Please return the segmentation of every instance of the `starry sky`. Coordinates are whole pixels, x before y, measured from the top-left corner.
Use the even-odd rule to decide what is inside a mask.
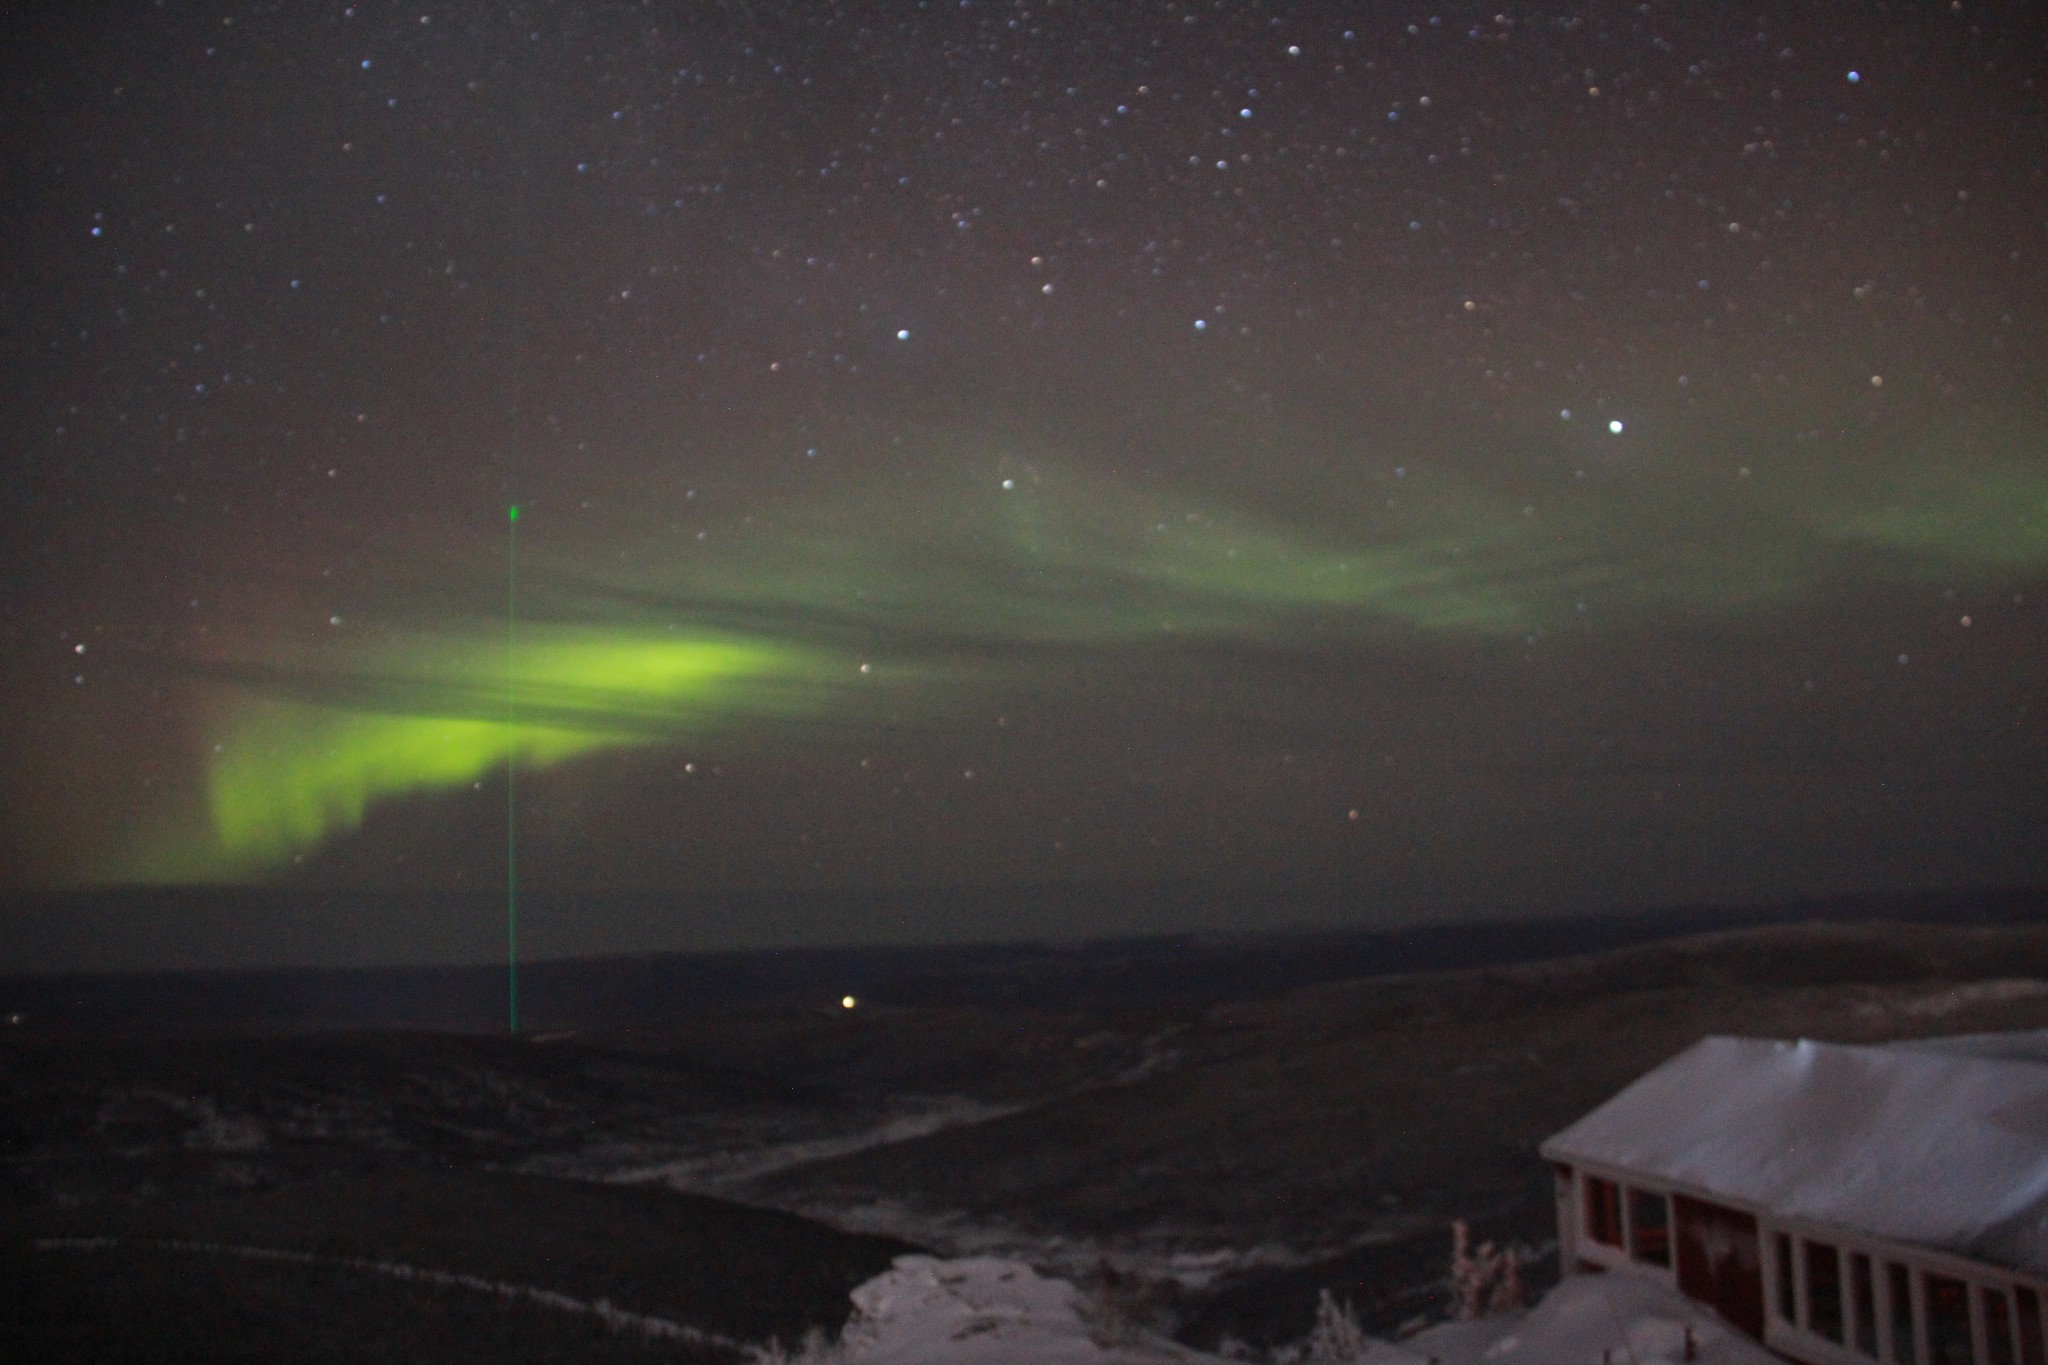
[[[2043,880],[2048,574],[2048,23],[2031,3],[1266,3],[114,4],[12,11],[0,63],[6,465],[0,562],[0,849],[10,890],[210,883],[475,891],[503,883],[510,824],[526,886],[675,895],[663,945],[691,945],[691,894],[1169,882],[1219,887],[1218,921],[1263,928],[1262,878],[1341,887],[1358,924]],[[1030,936],[1020,911],[958,936]]]

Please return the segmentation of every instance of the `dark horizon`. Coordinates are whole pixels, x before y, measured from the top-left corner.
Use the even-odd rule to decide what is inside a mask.
[[[1062,980],[1091,963],[1178,957],[1241,967],[1233,993],[1277,990],[1280,984],[1552,958],[1714,932],[1777,925],[1894,923],[1969,926],[2028,922],[2048,911],[2048,885],[1951,888],[1803,897],[1761,903],[1599,907],[1561,918],[1494,913],[1370,923],[1357,913],[1351,889],[1294,885],[1237,888],[1280,909],[1248,914],[1213,888],[1184,883],[930,890],[921,892],[757,893],[701,898],[682,917],[672,896],[541,898],[524,928],[521,982],[549,976],[583,978],[599,993],[607,975],[627,981],[667,963],[703,969],[710,1008],[725,1008],[786,968],[804,976],[815,963],[829,1004],[829,978],[869,972],[834,964],[868,963],[894,981],[915,977],[933,963],[964,972],[976,961],[1044,960]],[[323,981],[321,992],[341,1000],[353,980],[373,1002],[397,979],[449,985],[458,1014],[488,996],[494,1021],[503,1016],[506,970],[503,903],[481,894],[456,899],[357,891],[296,892],[236,887],[119,889],[11,898],[6,904],[15,929],[0,953],[0,984],[41,994],[85,982],[113,1002],[139,982]],[[781,937],[646,941],[657,925],[703,918],[709,908],[727,930],[782,926]],[[403,921],[423,913],[463,928],[462,940],[422,941]],[[1007,922],[1010,933],[933,933],[937,915],[972,924]],[[363,927],[380,919],[387,927],[373,940]],[[1027,906],[1042,912],[1034,921],[1015,914]],[[893,915],[895,932],[873,932]]]

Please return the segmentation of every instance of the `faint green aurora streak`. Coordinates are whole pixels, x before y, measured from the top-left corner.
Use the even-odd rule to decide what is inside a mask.
[[[980,463],[914,499],[862,493],[724,527],[714,553],[674,535],[624,532],[637,551],[668,544],[667,566],[600,575],[601,545],[555,543],[530,578],[541,624],[523,630],[515,677],[522,723],[504,724],[504,642],[478,617],[337,657],[258,660],[221,678],[236,687],[206,772],[206,832],[156,838],[132,866],[145,881],[256,876],[357,827],[380,799],[471,785],[510,759],[533,768],[755,724],[876,722],[885,707],[932,719],[983,686],[1057,686],[1077,655],[1127,653],[1194,642],[1283,650],[1404,634],[1508,640],[1574,621],[1638,621],[1683,613],[1740,613],[1799,604],[1845,580],[1878,575],[1906,582],[2036,575],[2048,569],[2048,470],[2039,459],[1893,465],[1850,486],[1826,479],[1660,481],[1656,500],[1598,487],[1527,501],[1468,483],[1415,478],[1289,516],[1024,462]]]

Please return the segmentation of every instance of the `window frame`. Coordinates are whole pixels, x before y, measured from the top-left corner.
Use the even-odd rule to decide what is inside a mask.
[[[1858,1354],[1872,1360],[1881,1360],[1882,1354],[1877,1277],[1881,1261],[1867,1251],[1848,1249],[1843,1252],[1847,1268],[1844,1321],[1845,1343]]]
[[[1929,1282],[1960,1281],[1968,1316],[1967,1357],[1971,1365],[2007,1365],[1989,1357],[1988,1295],[2005,1304],[2011,1365],[2048,1365],[2048,1279],[1994,1267],[1934,1249],[1915,1247],[1800,1218],[1775,1218],[1767,1210],[1721,1201],[1754,1217],[1763,1279],[1763,1345],[1776,1352],[1819,1365],[1945,1365],[1934,1357]],[[1677,1254],[1676,1196],[1713,1200],[1683,1183],[1638,1183],[1627,1169],[1553,1160],[1561,1193],[1568,1194],[1575,1217],[1577,1267],[1587,1272],[1626,1270],[1675,1282]],[[1824,1250],[1833,1253],[1841,1322],[1839,1339],[1815,1329],[1810,1259]],[[1636,1199],[1662,1199],[1672,1264],[1645,1260],[1636,1253]],[[1619,1244],[1594,1236],[1605,1216],[1609,1232],[1618,1213]],[[1868,1304],[1858,1271],[1868,1266]]]
[[[1883,1259],[1885,1288],[1880,1300],[1885,1318],[1879,1342],[1885,1354],[1880,1356],[1894,1365],[1919,1365],[1925,1357],[1925,1342],[1921,1326],[1924,1316],[1921,1310],[1915,1267],[1910,1263],[1887,1257]],[[1901,1340],[1901,1325],[1904,1340],[1910,1349],[1908,1354],[1901,1356],[1897,1350]],[[1903,1302],[1905,1321],[1900,1323],[1897,1311]]]
[[[1977,1285],[1969,1278],[1949,1273],[1922,1269],[1917,1277],[1921,1283],[1921,1292],[1926,1311],[1924,1315],[1928,1365],[1985,1365],[1981,1339],[1983,1335],[1978,1309]],[[1948,1302],[1947,1285],[1957,1288],[1956,1300],[1961,1306],[1962,1342],[1970,1354],[1967,1361],[1956,1362],[1936,1353],[1936,1294],[1940,1294],[1945,1308]],[[1945,1328],[1956,1325],[1950,1315],[1944,1311],[1939,1324]]]
[[[1671,1196],[1667,1191],[1650,1187],[1629,1184],[1624,1186],[1624,1202],[1627,1206],[1626,1223],[1627,1254],[1631,1262],[1675,1274],[1674,1213]],[[1648,1204],[1653,1202],[1661,1207],[1661,1260],[1645,1255],[1642,1244],[1644,1231],[1637,1219],[1637,1201]]]
[[[2031,1285],[2014,1282],[2012,1290],[2018,1357],[2022,1365],[2048,1365],[2048,1314],[2044,1314],[2044,1302],[2048,1297]]]
[[[1623,1184],[1619,1180],[1581,1170],[1580,1176],[1580,1204],[1581,1230],[1588,1244],[1626,1254],[1627,1240],[1625,1201],[1622,1196]],[[1607,1218],[1595,1216],[1595,1199],[1600,1201],[1600,1213],[1612,1219],[1612,1240],[1600,1235]]]
[[[1802,1307],[1802,1329],[1836,1346],[1849,1347],[1846,1285],[1843,1270],[1844,1250],[1836,1241],[1803,1237],[1799,1241],[1799,1268],[1805,1284]],[[1832,1324],[1824,1325],[1816,1321],[1818,1309],[1824,1305],[1830,1309]],[[1826,1271],[1817,1277],[1815,1271]]]
[[[1987,1365],[2018,1365],[2017,1314],[2014,1293],[2010,1284],[1979,1282],[1975,1287],[1973,1313],[1981,1325],[1979,1357]],[[1994,1324],[2003,1321],[2002,1354],[1994,1350]]]

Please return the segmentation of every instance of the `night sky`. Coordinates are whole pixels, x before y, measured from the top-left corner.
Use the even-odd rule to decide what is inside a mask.
[[[511,757],[521,879],[535,889],[678,893],[664,944],[691,944],[690,893],[1170,881],[1233,888],[1224,920],[1262,927],[1261,878],[1348,887],[1358,924],[2043,880],[2048,573],[2048,22],[2033,3],[1512,4],[710,3],[17,6],[0,37],[5,487],[0,563],[0,850],[14,891],[158,882],[480,891],[503,883]],[[950,932],[1028,937],[1019,918]]]

